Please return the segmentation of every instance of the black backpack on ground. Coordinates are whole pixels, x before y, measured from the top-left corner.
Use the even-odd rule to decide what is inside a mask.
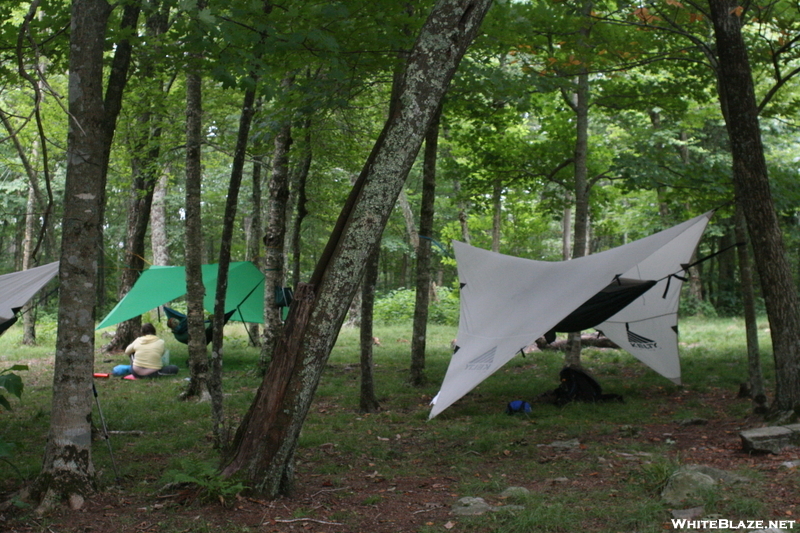
[[[603,394],[601,387],[595,379],[583,370],[569,367],[566,367],[560,371],[560,386],[553,391],[554,401],[555,405],[562,406],[573,401],[591,402],[606,401],[615,401],[624,402],[622,396],[615,394]]]

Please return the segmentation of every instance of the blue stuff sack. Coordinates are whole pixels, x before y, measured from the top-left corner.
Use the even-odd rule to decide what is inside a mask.
[[[514,400],[516,401],[509,402],[506,409],[506,414],[512,415],[518,413],[531,414],[531,407],[529,403],[525,401],[521,400]]]
[[[118,365],[113,368],[112,373],[113,376],[124,376],[132,373],[131,365]]]

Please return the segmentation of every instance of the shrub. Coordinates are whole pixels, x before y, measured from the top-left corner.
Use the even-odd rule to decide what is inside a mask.
[[[404,288],[392,291],[384,297],[376,299],[374,310],[374,321],[379,324],[391,324],[406,323],[412,321],[415,307],[416,290]],[[428,312],[428,322],[432,324],[451,326],[457,326],[459,317],[459,299],[457,291],[446,287],[436,287],[437,299],[431,300]]]
[[[183,459],[177,468],[166,471],[162,477],[161,481],[167,484],[166,487],[173,488],[177,486],[194,486],[198,491],[197,495],[201,502],[205,502],[218,500],[223,506],[228,507],[235,501],[235,497],[248,487],[234,480],[224,478],[215,468],[208,464],[188,459]]]
[[[11,410],[11,405],[1,391],[4,390],[20,399],[23,390],[23,383],[21,378],[12,371],[28,370],[27,365],[15,365],[8,369],[0,370],[0,405],[7,410]],[[0,440],[0,460],[15,469],[20,477],[23,477],[17,468],[8,458],[12,456],[13,444]]]
[[[681,297],[679,308],[679,316],[683,317],[694,316],[699,316],[707,318],[716,318],[718,314],[715,308],[710,302],[700,299],[693,295],[686,294]]]
[[[23,390],[23,384],[21,378],[12,371],[19,371],[28,369],[27,365],[15,365],[10,368],[0,371],[0,405],[9,410],[11,409],[11,405],[2,393],[3,389],[9,393],[14,395],[18,398],[20,398]]]

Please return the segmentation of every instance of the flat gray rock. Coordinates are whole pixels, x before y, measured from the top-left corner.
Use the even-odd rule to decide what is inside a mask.
[[[790,440],[791,444],[796,445],[800,445],[800,422],[795,424],[786,425],[782,426],[792,431],[792,435],[790,436]]]
[[[747,477],[723,470],[704,465],[685,465],[678,469],[678,471],[693,472],[699,472],[707,475],[716,481],[727,484],[748,482],[750,481]]]
[[[782,426],[771,426],[769,427],[757,428],[741,431],[740,436],[742,440],[743,447],[746,452],[767,452],[775,454],[779,453],[785,448],[791,445],[791,441],[794,432],[789,428]]]
[[[477,497],[462,497],[453,505],[452,510],[453,513],[460,516],[475,516],[480,515],[492,510],[492,506],[487,503],[483,498]]]
[[[716,485],[716,481],[710,475],[695,471],[678,471],[670,477],[664,489],[661,494],[661,498],[668,504],[677,506],[702,495],[703,492]]]
[[[515,486],[506,488],[499,496],[502,498],[525,498],[530,494],[530,490],[524,487],[517,487]]]

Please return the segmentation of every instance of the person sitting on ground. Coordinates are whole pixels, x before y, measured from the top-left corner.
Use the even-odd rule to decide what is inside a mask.
[[[125,353],[131,356],[131,367],[132,375],[136,378],[155,377],[161,375],[171,375],[177,373],[178,367],[174,365],[163,366],[162,357],[165,352],[165,342],[156,335],[155,327],[150,323],[144,323],[141,329],[141,336],[136,339],[126,348]]]

